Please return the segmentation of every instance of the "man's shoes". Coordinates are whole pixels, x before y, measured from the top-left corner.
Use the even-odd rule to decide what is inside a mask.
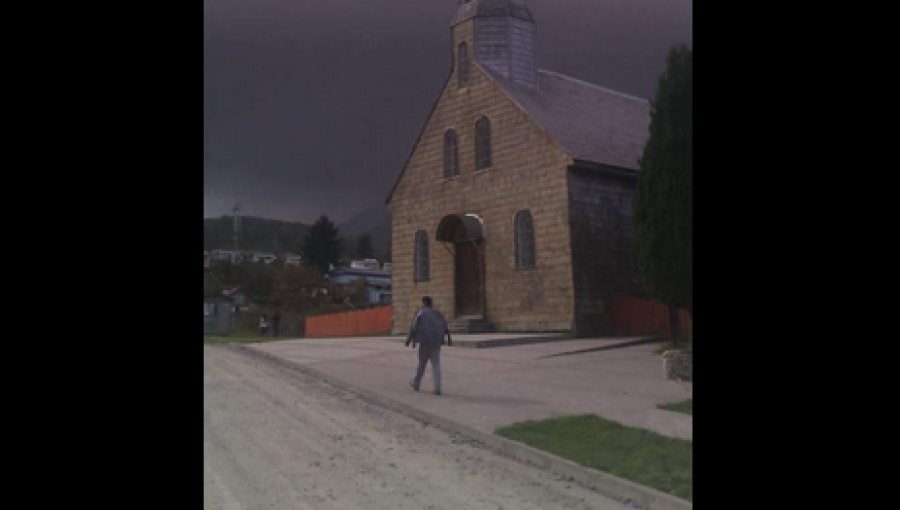
[[[442,393],[440,390],[435,390],[434,392],[434,396],[435,395],[439,396],[443,394]]]
[[[409,384],[417,393],[419,390],[419,389],[415,384],[414,380],[410,380],[409,383]]]

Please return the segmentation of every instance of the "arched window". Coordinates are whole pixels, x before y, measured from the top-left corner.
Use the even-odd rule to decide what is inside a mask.
[[[529,211],[521,211],[516,214],[515,221],[516,264],[517,269],[521,269],[535,267],[535,237],[533,221],[532,217]]]
[[[444,177],[448,178],[459,175],[459,161],[457,135],[454,130],[449,130],[445,133],[444,140]]]
[[[458,86],[463,87],[467,85],[469,81],[469,63],[468,46],[466,42],[461,42],[458,47],[458,67],[457,71],[458,81]]]
[[[429,263],[428,240],[427,233],[423,231],[416,232],[415,240],[414,263],[414,282],[424,282],[429,280]]]
[[[491,135],[490,122],[488,118],[483,117],[477,120],[475,127],[476,149],[476,170],[484,170],[488,169],[492,166],[491,155]]]

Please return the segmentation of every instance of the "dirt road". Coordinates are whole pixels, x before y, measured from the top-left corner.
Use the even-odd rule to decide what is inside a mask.
[[[208,509],[552,509],[587,509],[624,510],[628,507],[554,475],[495,454],[467,440],[377,406],[315,378],[256,357],[219,347],[204,346],[204,506]]]

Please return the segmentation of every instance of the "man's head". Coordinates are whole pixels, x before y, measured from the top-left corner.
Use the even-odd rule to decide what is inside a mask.
[[[423,307],[427,308],[431,308],[433,305],[432,297],[426,296],[422,298],[422,303]]]

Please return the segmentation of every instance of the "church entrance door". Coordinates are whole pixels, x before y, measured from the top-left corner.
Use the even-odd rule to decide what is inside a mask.
[[[457,317],[483,317],[483,312],[482,300],[483,294],[482,275],[483,269],[481,253],[481,240],[476,241],[467,241],[455,243],[455,304]]]
[[[485,267],[484,258],[484,232],[482,220],[474,214],[454,215],[444,217],[438,227],[436,238],[452,251],[454,270],[454,294],[455,314],[456,318],[485,319],[484,282]]]

